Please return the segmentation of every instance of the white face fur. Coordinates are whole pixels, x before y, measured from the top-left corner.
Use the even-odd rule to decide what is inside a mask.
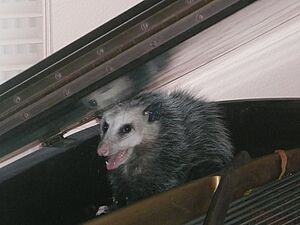
[[[103,138],[100,143],[97,151],[99,155],[108,157],[107,166],[107,170],[112,170],[125,163],[129,160],[134,150],[134,147],[144,142],[150,142],[158,136],[159,130],[159,124],[157,121],[151,122],[148,121],[148,115],[143,114],[144,108],[142,107],[136,107],[128,109],[123,107],[115,108],[105,113],[100,123],[100,127],[102,131]]]

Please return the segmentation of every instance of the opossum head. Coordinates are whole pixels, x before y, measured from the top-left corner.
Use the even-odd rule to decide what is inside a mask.
[[[143,144],[148,144],[154,141],[158,136],[160,125],[159,121],[161,113],[161,102],[153,103],[147,106],[126,104],[116,106],[112,109],[103,114],[100,124],[102,140],[99,144],[97,151],[98,155],[106,157],[106,166],[107,170],[112,170],[116,169],[121,165],[125,164],[132,160],[137,160],[136,147]]]

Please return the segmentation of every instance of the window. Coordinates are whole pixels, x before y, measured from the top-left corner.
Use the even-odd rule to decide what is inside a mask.
[[[39,61],[45,57],[45,36],[44,38],[45,1],[41,0],[0,0],[0,75],[0,84],[1,84]]]

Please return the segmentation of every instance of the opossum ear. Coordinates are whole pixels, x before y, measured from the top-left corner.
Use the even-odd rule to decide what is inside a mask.
[[[148,115],[148,121],[151,122],[155,121],[160,119],[161,115],[161,113],[162,103],[160,102],[156,103],[154,103],[150,104],[148,107],[147,106],[143,112],[144,115]]]

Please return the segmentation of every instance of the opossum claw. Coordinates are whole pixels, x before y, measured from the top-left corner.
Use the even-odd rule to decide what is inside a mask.
[[[107,214],[109,211],[109,207],[105,205],[99,207],[97,213],[96,211],[96,216],[101,216],[99,215]]]

